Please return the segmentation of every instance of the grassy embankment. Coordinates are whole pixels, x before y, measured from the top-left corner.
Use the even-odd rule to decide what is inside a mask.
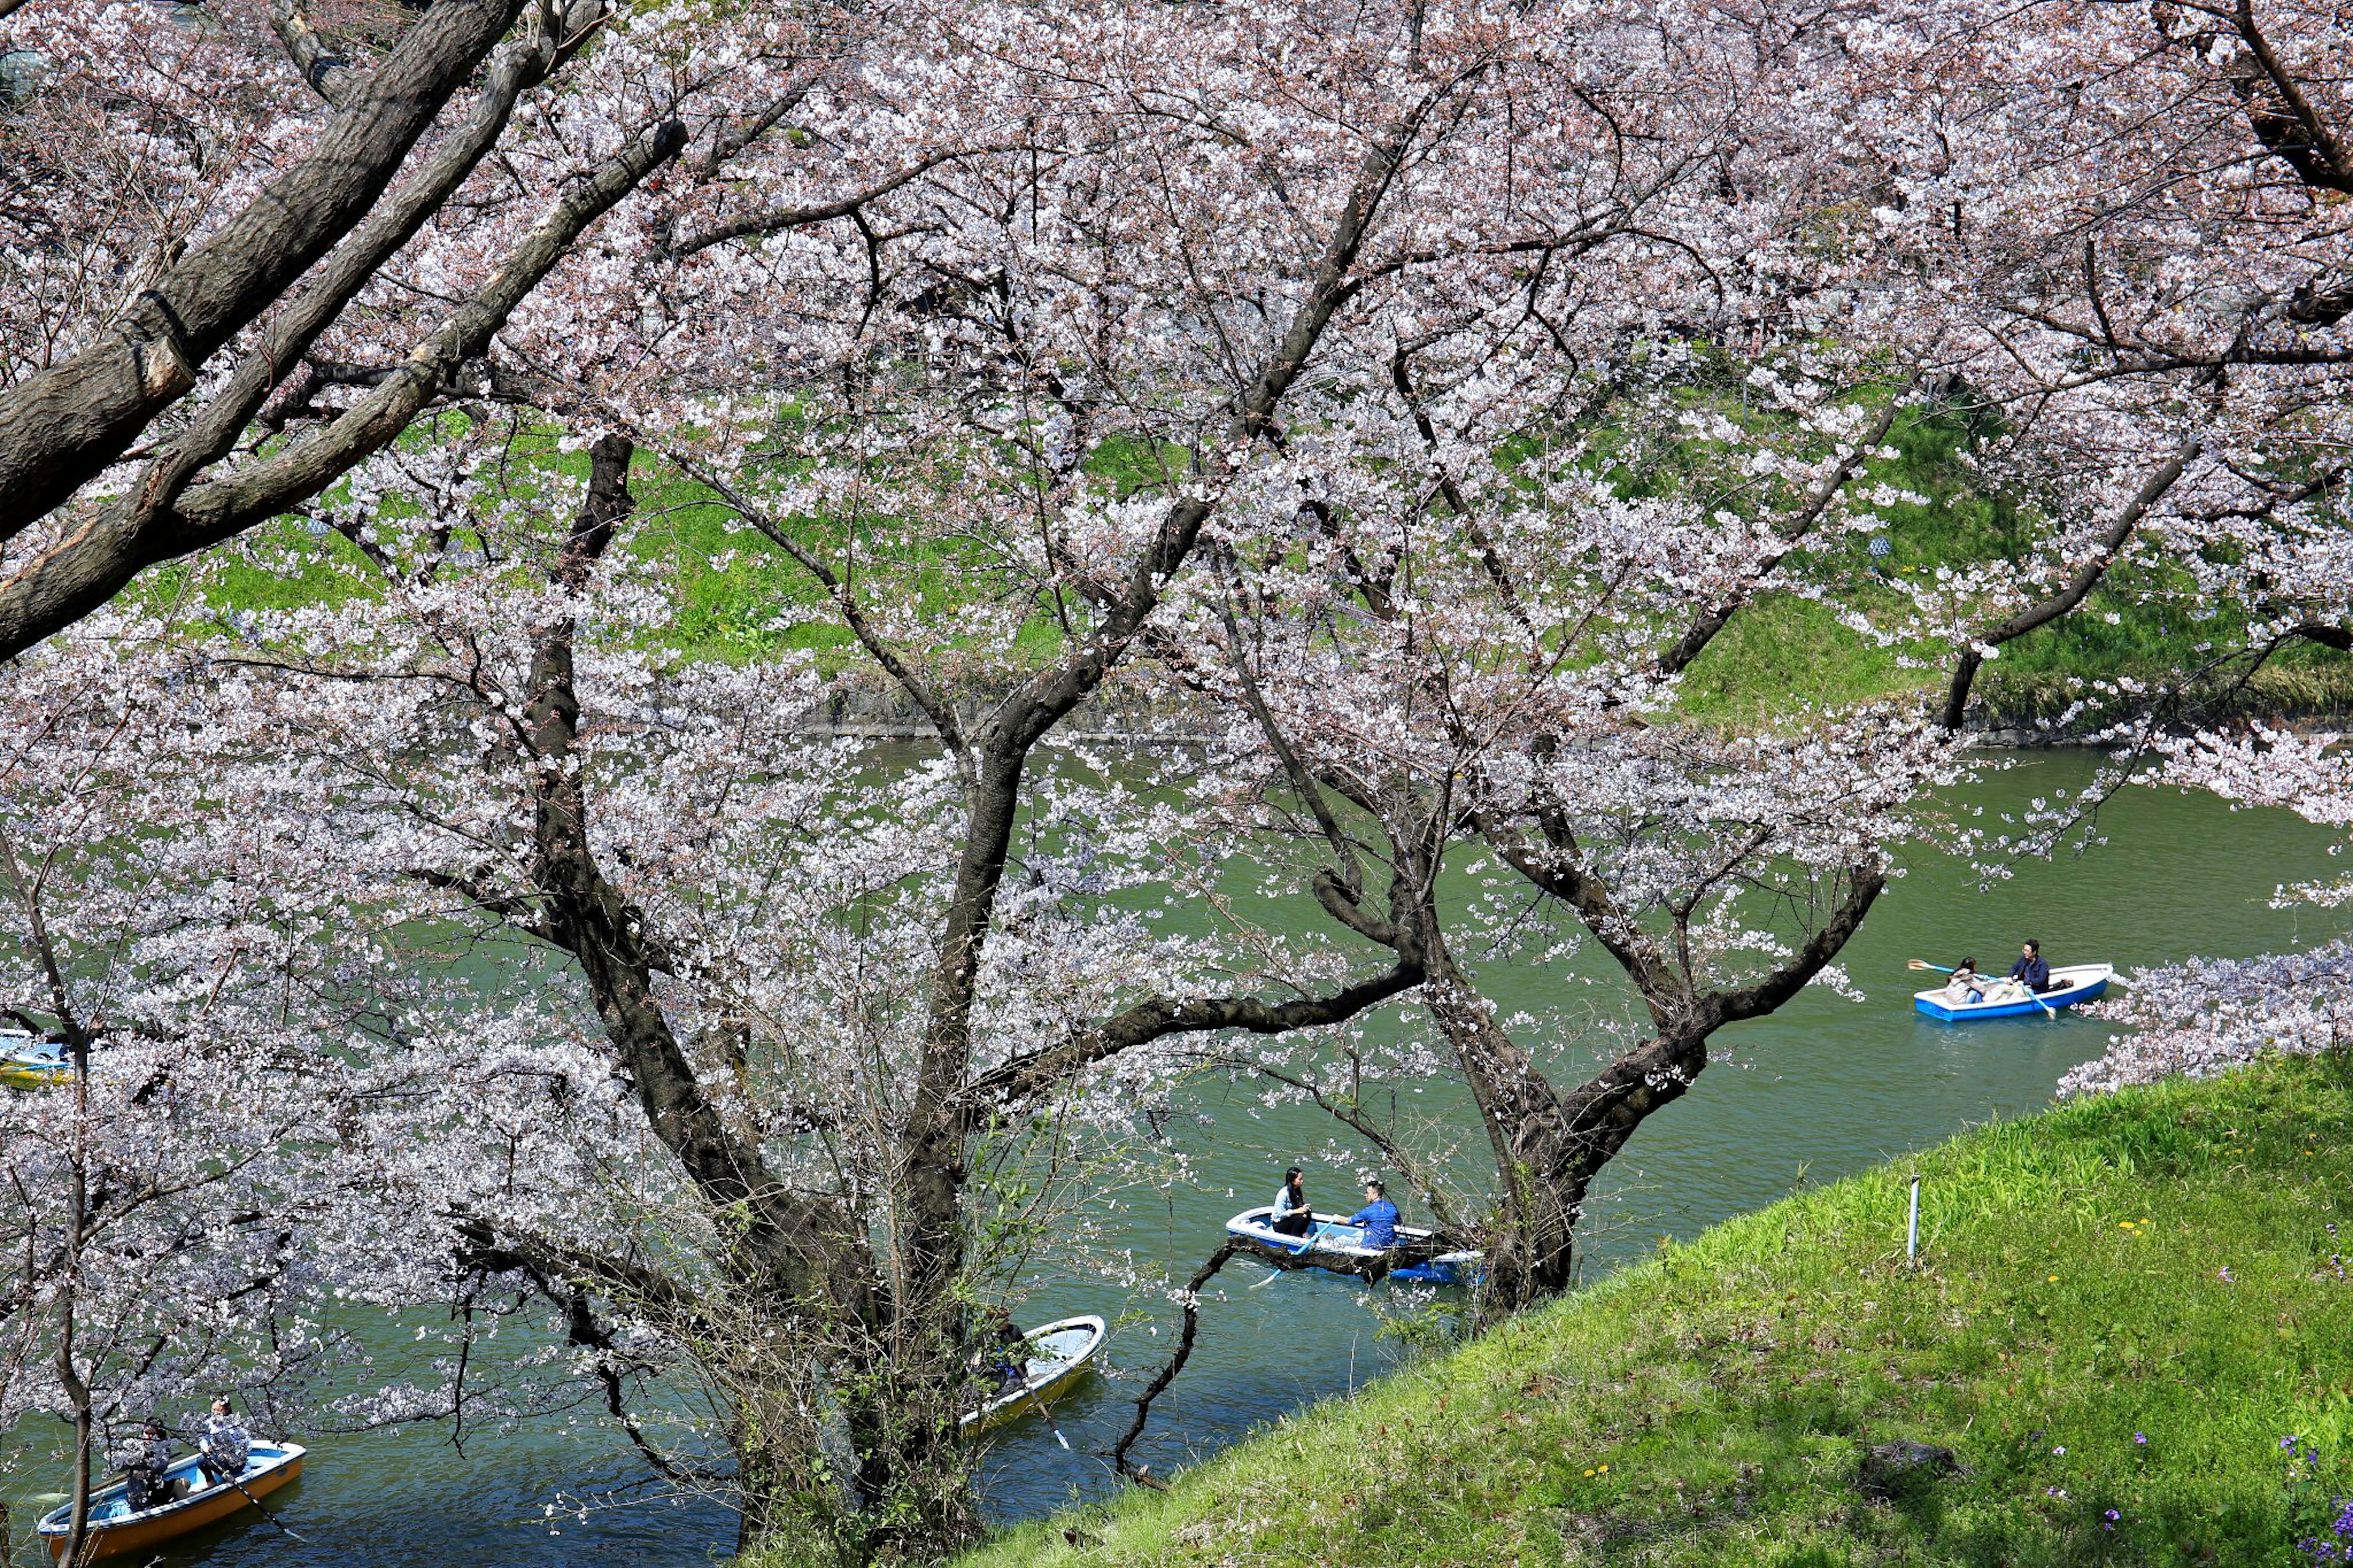
[[[1913,1160],[1800,1194],[1672,1248],[1461,1350],[1291,1419],[1182,1475],[1166,1494],[1139,1492],[1010,1531],[959,1568],[1198,1563],[1278,1565],[1639,1563],[1826,1568],[1832,1564],[2310,1564],[2298,1541],[2334,1534],[2332,1499],[2353,1492],[2353,1068],[2306,1060],[2085,1102],[1967,1134]],[[1865,1448],[1898,1439],[1950,1446],[1964,1470],[1874,1503],[1855,1486]],[[1922,1266],[1904,1261],[1905,1177],[1924,1175]]]

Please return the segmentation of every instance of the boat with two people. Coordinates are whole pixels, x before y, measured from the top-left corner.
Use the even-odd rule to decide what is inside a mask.
[[[296,1479],[301,1472],[307,1449],[299,1444],[251,1441],[245,1468],[233,1479],[213,1482],[201,1468],[202,1453],[191,1453],[173,1462],[164,1473],[162,1490],[166,1500],[139,1510],[132,1508],[127,1478],[98,1490],[90,1497],[81,1562],[90,1563],[134,1554],[147,1555],[171,1542],[250,1508],[259,1509],[259,1500]],[[42,1516],[37,1531],[54,1560],[63,1558],[72,1531],[70,1503]]]
[[[1445,1286],[1464,1285],[1476,1279],[1483,1255],[1476,1250],[1435,1250],[1444,1243],[1429,1229],[1401,1225],[1395,1226],[1396,1246],[1379,1248],[1366,1244],[1365,1228],[1341,1215],[1314,1212],[1303,1235],[1275,1228],[1272,1205],[1245,1210],[1226,1222],[1226,1233],[1246,1251],[1280,1268],[1314,1268],[1373,1279],[1384,1278]]]
[[[2094,963],[2050,968],[2048,989],[2036,991],[2015,980],[1979,980],[1976,984],[1960,988],[1949,984],[1914,994],[1916,1012],[1947,1022],[1968,1022],[2046,1014],[2054,1016],[2059,1009],[2080,1005],[2101,997],[2114,978],[2113,964]],[[1910,968],[1936,971],[1942,967],[1913,959]]]
[[[1021,1375],[959,1418],[959,1435],[968,1439],[1032,1414],[1043,1414],[1046,1405],[1075,1386],[1087,1373],[1108,1335],[1104,1320],[1098,1315],[1083,1314],[1046,1323],[1021,1335],[1016,1366]]]

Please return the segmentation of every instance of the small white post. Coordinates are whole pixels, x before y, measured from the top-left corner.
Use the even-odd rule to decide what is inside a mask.
[[[1908,1264],[1916,1262],[1919,1215],[1920,1175],[1915,1172],[1910,1176],[1910,1192],[1906,1257]]]

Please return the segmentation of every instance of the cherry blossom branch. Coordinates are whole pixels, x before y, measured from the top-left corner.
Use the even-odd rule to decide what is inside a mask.
[[[1884,440],[1905,400],[1904,393],[1891,395],[1878,418],[1851,451],[1842,441],[1834,452],[1835,467],[1800,511],[1778,529],[1778,545],[1758,559],[1746,574],[1752,587],[1772,574],[1822,519],[1850,480],[1866,472],[1866,456]],[[1679,639],[1659,659],[1660,672],[1671,675],[1682,672],[1703,652],[1753,595],[1753,592],[1725,596],[1701,612]]]
[[[2277,117],[2258,111],[2249,96],[2249,118],[2259,138],[2309,184],[2353,195],[2353,160],[2306,95],[2293,72],[2284,65],[2255,19],[2253,0],[2238,0],[2232,16],[2235,26],[2287,110],[2295,135]]]
[[[11,537],[47,513],[122,455],[152,419],[194,385],[200,365],[277,300],[372,208],[419,137],[512,24],[523,0],[444,0],[414,23],[366,86],[330,124],[311,153],[258,195],[199,247],[164,271],[100,341],[0,394],[0,538]]]
[[[327,51],[297,0],[270,0],[269,17],[301,79],[329,104],[339,109],[347,107],[348,88],[360,79],[346,60]]]
[[[860,600],[846,580],[791,531],[712,468],[674,446],[663,446],[663,454],[680,471],[719,496],[732,510],[775,544],[815,581],[832,601],[843,622],[872,659],[905,691],[930,721],[944,744],[961,756],[968,745],[953,703],[938,692],[872,623]]]
[[[0,584],[0,658],[15,653],[100,604],[147,565],[217,542],[312,498],[359,460],[392,443],[463,363],[480,355],[514,310],[595,220],[682,148],[686,132],[679,122],[670,120],[638,133],[589,178],[549,210],[482,289],[452,310],[440,327],[368,396],[320,430],[234,475],[191,488],[175,507],[149,515],[126,508],[111,509]]]
[[[783,205],[713,226],[673,246],[671,255],[682,258],[731,240],[838,220],[859,213],[864,206],[944,165],[967,158],[1022,150],[1022,142],[999,142],[973,147],[945,149],[917,160],[851,194],[828,202]]]
[[[1082,1068],[1171,1036],[1236,1029],[1261,1035],[1284,1034],[1343,1022],[1414,987],[1422,976],[1418,962],[1403,958],[1388,972],[1348,984],[1327,995],[1276,1003],[1246,996],[1176,998],[1156,996],[1134,1005],[1092,1028],[1058,1045],[1016,1056],[974,1079],[963,1095],[976,1125],[991,1108],[1021,1103],[1065,1084]]]

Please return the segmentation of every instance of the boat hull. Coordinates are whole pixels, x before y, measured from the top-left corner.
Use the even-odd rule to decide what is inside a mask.
[[[13,1089],[33,1090],[47,1089],[68,1081],[70,1070],[64,1068],[0,1059],[0,1085]]]
[[[1103,1318],[1088,1314],[1048,1323],[1025,1334],[1025,1342],[1049,1353],[1026,1359],[1027,1376],[1022,1385],[994,1396],[959,1418],[959,1436],[971,1438],[1033,1415],[1076,1386],[1091,1371],[1108,1332]]]
[[[28,1089],[46,1089],[69,1080],[71,1068],[60,1047],[52,1042],[38,1040],[25,1031],[0,1031],[0,1086]]]
[[[1433,1233],[1418,1227],[1398,1226],[1397,1248],[1373,1248],[1362,1245],[1363,1229],[1349,1225],[1344,1215],[1312,1213],[1312,1227],[1306,1237],[1294,1237],[1274,1230],[1271,1224],[1271,1207],[1260,1207],[1236,1215],[1226,1224],[1227,1234],[1255,1256],[1285,1268],[1311,1268],[1368,1278],[1381,1278],[1456,1287],[1476,1279],[1483,1257],[1474,1249],[1428,1254]]]
[[[91,1517],[82,1555],[83,1562],[98,1562],[134,1554],[146,1554],[176,1539],[221,1521],[253,1506],[235,1485],[205,1489],[177,1501],[111,1521],[101,1516],[107,1508],[120,1509],[127,1495],[123,1483],[118,1482],[92,1494]],[[255,1499],[266,1497],[301,1475],[306,1451],[301,1446],[254,1443],[250,1451],[248,1469],[237,1480]],[[54,1562],[63,1558],[69,1537],[68,1509],[58,1509],[42,1519],[38,1531]],[[194,1455],[174,1464],[167,1474],[201,1486]]]
[[[1989,999],[1977,1003],[1954,1004],[1943,987],[1915,994],[1915,1012],[1945,1022],[1970,1022],[2003,1018],[2034,1016],[2097,1000],[2106,990],[2115,972],[2110,964],[2069,966],[2052,971],[2054,987],[2065,981],[2064,987],[2012,1000]],[[1988,987],[1989,994],[2004,982]]]

